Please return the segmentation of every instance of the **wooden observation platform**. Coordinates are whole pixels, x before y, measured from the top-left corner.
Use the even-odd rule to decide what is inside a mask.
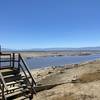
[[[33,94],[36,94],[35,88],[34,88],[36,85],[36,83],[33,78],[30,72],[30,71],[21,55],[18,53],[19,54],[15,53],[4,53],[0,52],[0,100],[32,100],[33,96]]]

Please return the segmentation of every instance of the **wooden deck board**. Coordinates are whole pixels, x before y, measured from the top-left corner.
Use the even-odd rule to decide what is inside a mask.
[[[12,71],[12,69],[8,68],[10,69],[6,68],[8,69],[1,69],[0,71],[1,73],[8,72]]]

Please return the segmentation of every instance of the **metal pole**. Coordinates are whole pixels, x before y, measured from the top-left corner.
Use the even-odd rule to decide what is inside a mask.
[[[1,68],[1,44],[0,46],[0,70]]]

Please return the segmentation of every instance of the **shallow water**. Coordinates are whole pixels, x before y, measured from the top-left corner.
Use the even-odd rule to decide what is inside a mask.
[[[35,57],[28,59],[26,59],[26,63],[27,63],[29,67],[30,65],[30,68],[41,68],[51,66],[58,66],[68,64],[72,64],[81,63],[82,62],[95,60],[100,58],[100,54],[95,54],[95,55],[81,56],[64,56],[50,57]]]

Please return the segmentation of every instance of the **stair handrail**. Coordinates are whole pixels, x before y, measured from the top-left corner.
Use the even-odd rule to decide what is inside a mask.
[[[31,78],[34,85],[36,85],[36,83],[32,76],[32,75],[29,68],[28,68],[26,63],[21,55],[19,54],[20,59],[24,65],[24,66],[29,74]]]
[[[24,60],[22,56],[19,54],[19,65],[24,73],[26,78],[31,86],[32,86],[32,88],[35,94],[36,94],[36,92],[34,88],[34,84],[36,87],[36,83],[32,76],[32,75],[28,67],[27,66],[27,65]],[[24,68],[21,66],[20,62],[22,61],[22,63],[23,63],[25,68],[29,75],[32,80],[32,84],[31,84],[25,71],[24,72]]]

